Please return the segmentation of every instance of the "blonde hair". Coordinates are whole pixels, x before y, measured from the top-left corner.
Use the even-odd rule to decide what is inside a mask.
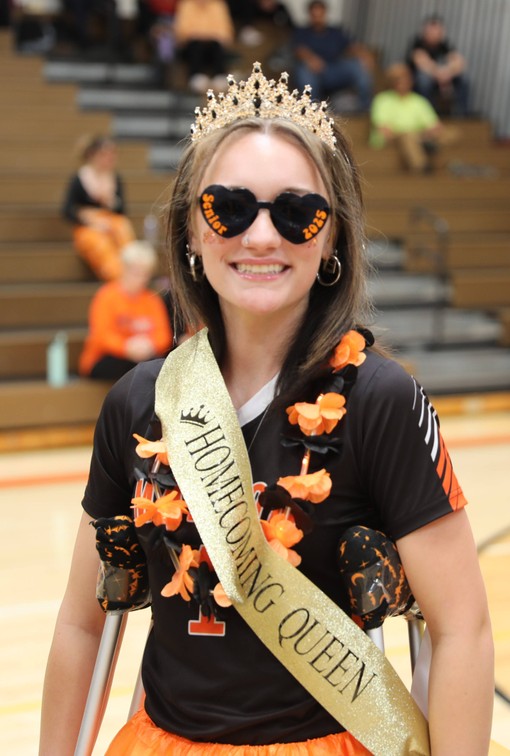
[[[156,251],[150,242],[143,240],[135,240],[125,245],[121,251],[121,260],[124,265],[140,264],[138,263],[146,264],[148,268],[155,270],[158,263],[158,256]]]

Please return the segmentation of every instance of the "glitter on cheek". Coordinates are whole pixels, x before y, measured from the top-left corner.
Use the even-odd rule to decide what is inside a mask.
[[[216,234],[213,230],[209,229],[204,232],[202,238],[203,243],[214,244],[216,243],[221,244],[225,244],[225,239],[218,234]]]
[[[318,243],[318,241],[317,237],[314,237],[308,242],[307,247],[307,248],[316,247]]]

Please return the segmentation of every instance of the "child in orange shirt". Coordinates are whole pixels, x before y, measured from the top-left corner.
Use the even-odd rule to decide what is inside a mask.
[[[139,362],[165,355],[172,345],[173,336],[166,307],[158,294],[147,287],[157,267],[157,255],[154,249],[148,242],[134,241],[125,246],[121,252],[122,272],[120,279],[103,285],[97,292],[92,301],[89,312],[89,332],[80,359],[79,374],[97,379],[116,380]]]

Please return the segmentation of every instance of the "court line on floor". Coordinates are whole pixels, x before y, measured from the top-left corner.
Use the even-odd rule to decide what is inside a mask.
[[[78,482],[82,483],[87,481],[88,477],[88,472],[80,471],[79,472],[59,473],[42,475],[28,476],[20,476],[9,478],[0,479],[0,489],[15,488],[30,486],[51,485]]]
[[[10,478],[0,478],[0,489],[16,488],[27,486],[52,485],[63,483],[82,482],[86,482],[88,477],[88,469],[87,472],[79,471],[41,475],[34,475],[18,476]],[[448,449],[459,448],[480,447],[485,446],[510,444],[510,434],[491,434],[491,435],[464,437],[445,437]]]
[[[483,446],[510,444],[510,434],[498,434],[481,436],[463,437],[449,437],[444,433],[446,443],[448,448],[455,448]]]

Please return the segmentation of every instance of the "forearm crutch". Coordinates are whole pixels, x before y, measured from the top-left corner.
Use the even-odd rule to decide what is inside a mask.
[[[408,613],[404,615],[408,625],[408,635],[410,655],[411,665],[411,669],[414,674],[415,668],[422,641],[425,626],[425,622],[421,613],[417,605],[416,604],[411,607]]]
[[[107,612],[102,636],[90,685],[74,756],[90,756],[93,751],[100,729],[108,701],[128,617],[130,612]],[[140,709],[144,696],[144,690],[140,665],[127,718],[128,720]],[[149,631],[152,627],[151,620]]]
[[[407,582],[397,550],[393,542],[381,532],[362,526],[355,526],[345,531],[339,545],[339,564],[341,576],[349,597],[352,614],[357,617],[366,633],[380,650],[384,652],[384,642],[383,623],[389,616],[404,616],[408,623],[408,633],[410,652],[411,668],[414,672],[423,633],[424,621]]]
[[[107,613],[89,690],[76,746],[74,756],[91,756],[105,712],[117,661],[127,621],[128,612],[109,612]]]
[[[101,606],[106,613],[106,618],[93,672],[75,751],[73,756],[91,756],[106,709],[117,661],[124,634],[128,612],[150,606],[150,592],[148,588],[144,558],[137,540],[133,521],[129,516],[121,515],[110,518],[99,518],[93,522],[96,532],[96,545],[100,558],[96,594]]]

